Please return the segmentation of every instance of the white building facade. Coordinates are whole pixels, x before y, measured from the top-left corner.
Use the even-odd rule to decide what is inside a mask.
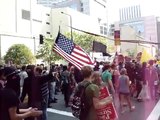
[[[52,37],[51,27],[50,22],[51,24],[51,20],[50,13],[51,15],[51,10],[50,8],[46,8],[40,5],[38,5],[36,4],[36,0],[1,0],[0,3],[0,48],[0,57],[2,58],[5,54],[10,46],[14,44],[24,44],[29,47],[34,54],[35,54],[39,44],[39,35],[42,34],[47,37]]]
[[[108,18],[107,9],[107,1],[105,0],[53,0],[55,1],[51,0],[37,0],[37,3],[46,6],[53,8],[61,8],[68,7],[85,14],[90,16],[95,19],[97,19],[97,23],[99,24],[99,31],[101,35],[107,35],[108,31],[108,20],[107,16]]]
[[[83,14],[80,12],[78,12],[70,8],[59,8],[55,9],[52,9],[52,14],[53,18],[52,16],[53,29],[54,27],[53,32],[53,36],[54,38],[57,34],[59,29],[59,25],[60,27],[61,34],[62,33],[70,32],[71,30],[71,25],[72,27],[73,32],[80,32],[81,30],[84,31],[97,34],[100,34],[99,29],[99,25],[96,19],[93,17]],[[72,19],[72,24],[70,20]],[[64,14],[60,13],[63,12]],[[66,15],[67,14],[69,15]],[[78,30],[75,30],[76,29]]]

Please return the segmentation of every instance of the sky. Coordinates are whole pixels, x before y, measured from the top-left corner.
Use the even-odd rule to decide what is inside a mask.
[[[109,23],[116,22],[114,21],[119,21],[119,9],[122,8],[136,5],[140,5],[141,9],[142,18],[144,16],[156,15],[154,16],[160,16],[160,1],[158,0],[107,0],[108,4],[108,19]]]

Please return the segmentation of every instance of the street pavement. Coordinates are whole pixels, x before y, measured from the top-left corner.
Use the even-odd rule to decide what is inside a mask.
[[[157,112],[155,115],[155,111],[158,109],[156,109],[154,112],[153,116],[151,116],[151,113],[158,101],[159,100],[149,100],[142,102],[137,102],[133,97],[132,100],[133,105],[135,105],[135,110],[132,112],[129,111],[128,107],[126,107],[126,112],[123,114],[122,115],[119,109],[119,102],[118,97],[115,97],[115,105],[117,110],[118,118],[117,120],[159,120],[152,117],[154,116],[158,117],[156,116],[158,116]],[[58,95],[55,97],[59,99],[58,100],[57,103],[51,104],[52,106],[52,108],[49,108],[48,111],[48,115],[49,119],[47,120],[78,120],[72,116],[71,110],[70,108],[66,108],[64,104],[63,96],[60,92],[59,95]],[[160,108],[160,103],[159,101],[158,108]],[[152,119],[147,119],[148,117],[149,115],[151,118]],[[160,116],[160,111],[159,114]]]

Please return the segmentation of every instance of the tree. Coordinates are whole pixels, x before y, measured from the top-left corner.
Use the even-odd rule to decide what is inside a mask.
[[[31,63],[35,62],[35,58],[31,51],[28,47],[23,44],[14,44],[16,45],[12,45],[8,50],[5,56],[4,57],[5,62],[11,61],[15,64],[19,65],[24,64],[33,64]]]
[[[52,51],[54,41],[51,39],[45,39],[43,44],[39,46],[39,48],[37,52],[36,57],[38,59],[42,59],[43,61],[48,63],[49,64],[56,61],[57,60],[63,59],[59,56],[59,55],[54,52],[53,53],[53,49]]]
[[[83,33],[83,34],[73,32],[73,37],[74,43],[75,43],[80,46],[87,52],[88,52],[88,53],[92,51],[93,41],[95,41],[103,43],[105,46],[107,43],[107,39],[103,38],[104,37],[99,37],[92,35]],[[69,39],[70,37],[70,33],[66,33],[66,35]]]

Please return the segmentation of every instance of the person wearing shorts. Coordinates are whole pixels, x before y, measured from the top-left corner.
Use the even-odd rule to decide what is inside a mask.
[[[132,106],[130,98],[130,91],[129,87],[130,83],[129,78],[126,74],[127,72],[125,68],[122,68],[120,72],[121,74],[118,81],[120,81],[118,83],[119,93],[120,105],[121,113],[124,113],[125,111],[123,107],[123,102],[126,101],[130,109],[130,111],[132,111],[136,108],[133,106]]]

